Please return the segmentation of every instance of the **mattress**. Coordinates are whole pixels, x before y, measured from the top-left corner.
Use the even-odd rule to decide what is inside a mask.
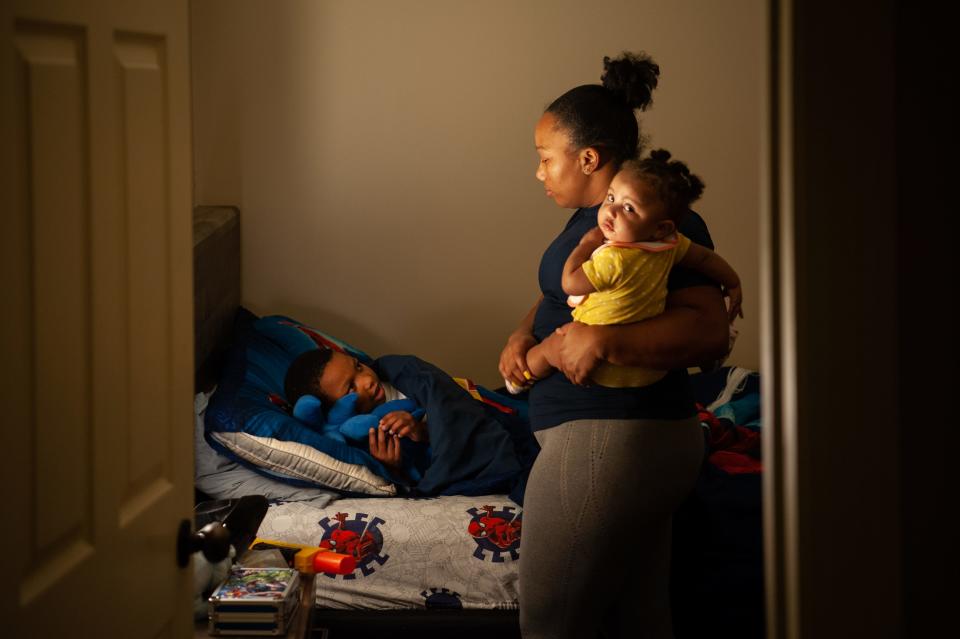
[[[321,508],[300,501],[271,505],[259,529],[258,537],[297,543],[328,546],[358,556],[356,571],[346,576],[319,574],[315,580],[317,608],[345,610],[413,610],[436,609],[514,610],[518,608],[518,566],[522,510],[502,494],[483,497],[448,496],[428,499],[382,498],[341,499]]]

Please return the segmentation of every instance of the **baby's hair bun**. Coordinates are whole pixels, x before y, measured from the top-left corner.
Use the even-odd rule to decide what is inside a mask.
[[[646,165],[654,174],[662,176],[667,187],[685,207],[700,198],[704,190],[705,185],[699,177],[691,172],[686,164],[678,160],[671,160],[671,153],[664,149],[656,149],[650,152],[649,158],[640,165]]]
[[[624,51],[619,57],[612,59],[606,55],[603,60],[604,68],[601,80],[603,86],[623,99],[631,108],[645,110],[652,102],[652,92],[657,86],[660,70],[659,66],[646,54],[642,52],[636,54]]]

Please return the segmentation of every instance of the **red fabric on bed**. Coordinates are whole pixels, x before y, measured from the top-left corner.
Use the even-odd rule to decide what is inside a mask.
[[[720,419],[697,403],[698,417],[701,423],[709,427],[708,443],[710,452],[707,458],[711,463],[729,474],[758,474],[762,472],[760,431],[736,425],[726,419]]]

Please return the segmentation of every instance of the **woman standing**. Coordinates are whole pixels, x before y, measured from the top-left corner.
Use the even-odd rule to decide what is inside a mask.
[[[666,312],[639,323],[607,327],[573,324],[561,283],[563,264],[584,233],[597,225],[597,213],[620,163],[637,155],[640,139],[635,111],[648,107],[660,70],[647,56],[626,54],[616,59],[605,58],[601,85],[577,86],[553,101],[536,124],[535,141],[540,161],[535,175],[558,206],[578,209],[543,254],[538,275],[542,296],[511,335],[500,357],[500,373],[515,384],[524,386],[525,351],[560,329],[559,372],[537,382],[530,391],[531,423],[542,449],[529,478],[525,496],[523,558],[520,567],[520,625],[525,638],[591,637],[604,625],[612,636],[672,637],[668,589],[671,515],[696,481],[704,448],[685,368],[723,355],[729,331],[720,287],[696,273],[677,268],[670,275]],[[589,372],[602,360],[617,364],[671,370],[662,381],[641,388],[611,388],[589,385]],[[702,218],[690,211],[679,228],[691,240],[713,248]]]

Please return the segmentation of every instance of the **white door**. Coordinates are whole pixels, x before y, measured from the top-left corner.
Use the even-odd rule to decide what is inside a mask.
[[[3,560],[6,588],[1,602],[0,635],[18,637],[186,637],[192,634],[190,570],[177,566],[175,552],[178,522],[190,517],[192,501],[191,177],[187,0],[3,0],[1,12],[3,51],[0,73],[0,160],[2,327],[0,331],[0,414],[2,421]]]

